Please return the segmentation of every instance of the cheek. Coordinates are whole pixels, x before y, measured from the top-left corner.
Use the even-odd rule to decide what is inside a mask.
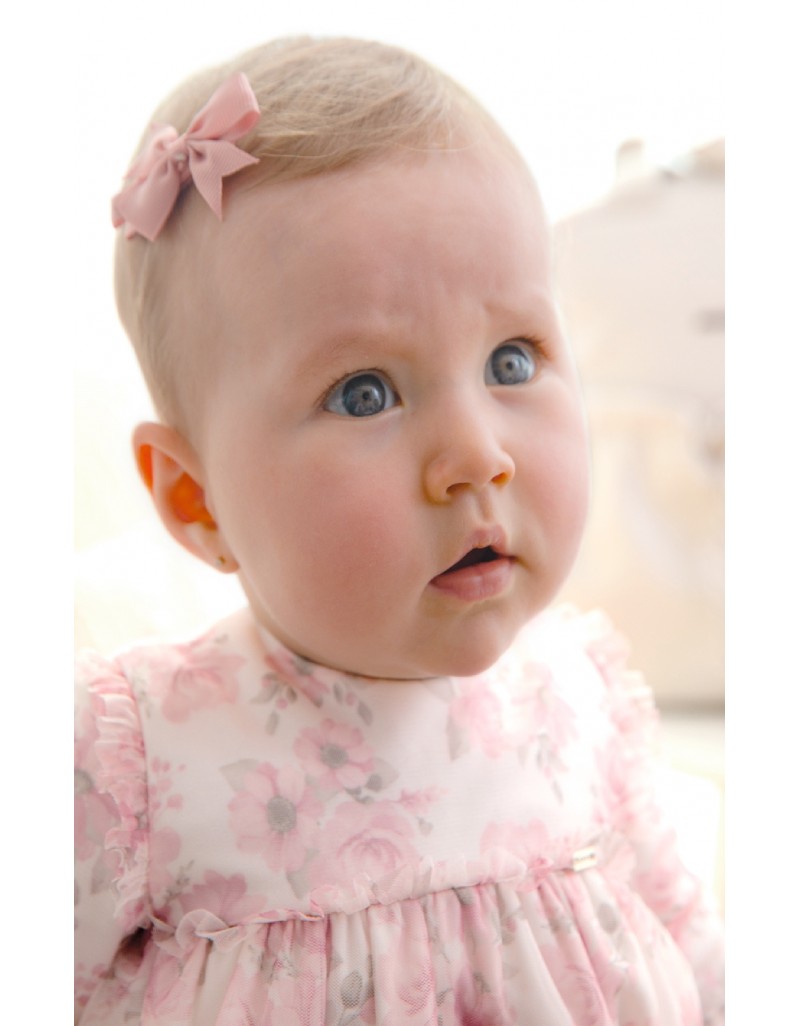
[[[547,525],[552,536],[564,540],[565,545],[575,537],[578,541],[587,516],[589,493],[589,453],[587,439],[582,419],[573,416],[556,425],[554,430],[537,432],[535,444],[525,454],[524,472],[526,485],[526,499],[531,509]]]
[[[299,591],[313,579],[316,588],[326,590],[358,582],[360,592],[369,591],[370,582],[377,581],[388,564],[401,560],[407,547],[408,503],[403,501],[396,471],[386,467],[376,471],[370,463],[351,464],[347,461],[329,459],[300,461],[304,471],[290,474],[285,467],[274,468],[275,476],[254,498],[250,520],[248,546],[255,561],[261,562],[266,554],[270,564],[282,567],[284,579],[296,584]]]
[[[587,449],[583,444],[565,442],[551,447],[542,463],[543,491],[549,509],[556,515],[563,516],[569,509],[574,509],[576,517],[584,515],[587,502],[589,477]]]

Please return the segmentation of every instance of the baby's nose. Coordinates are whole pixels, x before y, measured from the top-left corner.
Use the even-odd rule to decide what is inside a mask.
[[[462,411],[452,416],[443,427],[439,442],[433,448],[423,468],[423,484],[427,498],[434,503],[448,503],[460,492],[466,490],[481,490],[491,486],[502,488],[514,478],[515,464],[512,456],[490,425],[477,416]]]

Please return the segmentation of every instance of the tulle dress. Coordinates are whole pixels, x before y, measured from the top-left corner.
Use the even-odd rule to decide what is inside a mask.
[[[141,647],[109,660],[88,653],[79,659],[76,756],[77,928],[77,1020],[84,1026],[323,1026],[606,1026],[688,1026],[723,1023],[721,929],[696,880],[684,870],[653,797],[648,749],[655,715],[649,690],[624,667],[625,649],[603,616],[555,610],[536,617],[501,661],[481,676],[409,683],[348,676],[297,658],[257,625],[245,610],[190,643]]]

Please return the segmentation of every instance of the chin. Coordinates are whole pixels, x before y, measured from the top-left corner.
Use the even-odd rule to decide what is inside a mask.
[[[496,618],[473,621],[470,629],[449,644],[443,644],[435,659],[436,667],[431,674],[437,676],[448,676],[471,677],[486,671],[502,658],[514,644],[519,633],[548,606],[543,600],[540,592],[536,600]]]
[[[518,630],[504,632],[499,636],[483,639],[473,638],[470,643],[450,652],[442,651],[441,658],[437,660],[432,676],[470,677],[482,673],[495,664],[512,645]]]

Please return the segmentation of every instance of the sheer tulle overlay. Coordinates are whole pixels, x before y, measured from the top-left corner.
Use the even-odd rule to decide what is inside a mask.
[[[494,669],[476,677],[411,683],[360,679],[309,663],[288,652],[242,612],[189,644],[139,648],[109,661],[87,654],[79,664],[76,757],[77,924],[77,1018],[83,1026],[131,1023],[204,1026],[368,1024],[379,1026],[528,1026],[672,1026],[723,1022],[721,929],[696,880],[685,871],[651,793],[649,752],[655,717],[650,694],[637,676],[624,671],[625,648],[603,617],[556,611],[538,617]]]

